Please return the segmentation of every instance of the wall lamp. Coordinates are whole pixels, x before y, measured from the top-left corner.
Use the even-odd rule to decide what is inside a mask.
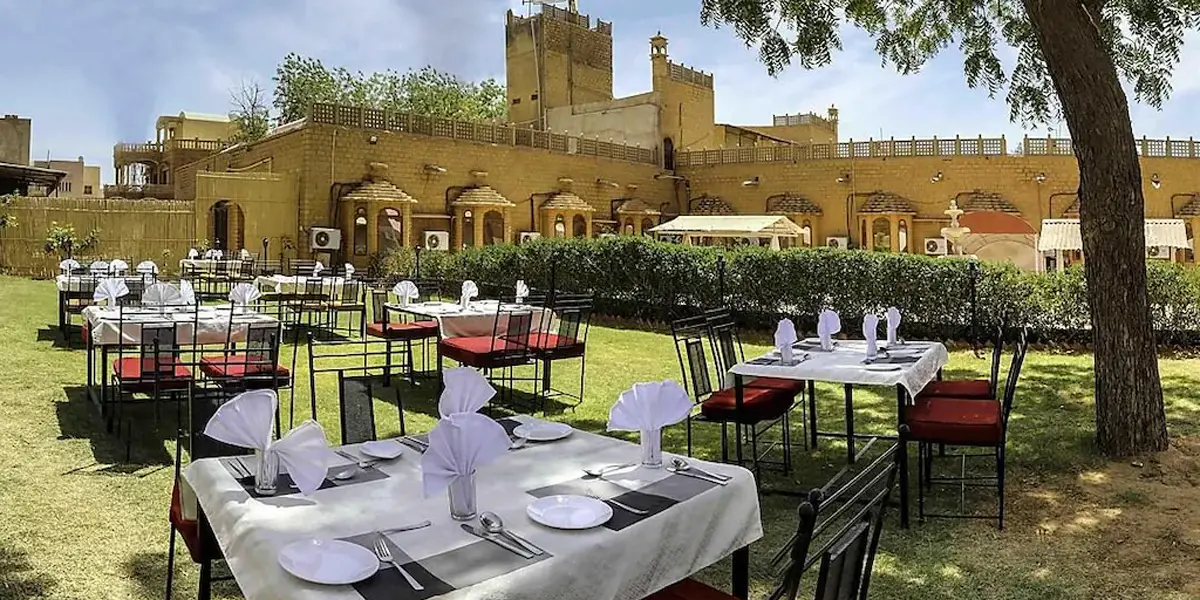
[[[654,179],[659,180],[669,179],[672,180],[683,180],[687,178],[680,176],[671,174],[661,173],[654,175]]]
[[[836,182],[843,184],[849,182],[853,176],[849,173],[845,173],[837,178]]]
[[[376,135],[370,135],[368,138],[368,143],[373,145],[378,143],[378,136]]]
[[[1037,183],[1041,184],[1045,183],[1047,179],[1047,175],[1043,172],[1039,172],[1034,178]]]
[[[443,167],[433,164],[425,164],[423,169],[427,172],[436,173],[445,173],[447,170]]]
[[[1162,182],[1158,173],[1154,173],[1151,178],[1151,182],[1152,186],[1156,189],[1160,189],[1162,185]]]
[[[757,176],[743,181],[741,185],[744,187],[748,187],[757,186],[760,184],[760,178]]]
[[[615,189],[619,189],[621,187],[619,183],[599,178],[595,181],[597,185],[610,187]]]
[[[938,171],[931,179],[931,183],[937,183],[943,180],[944,176],[943,171]]]

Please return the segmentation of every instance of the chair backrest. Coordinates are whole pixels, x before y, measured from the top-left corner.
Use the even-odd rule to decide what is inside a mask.
[[[1027,328],[1021,328],[1018,333],[1010,368],[1006,378],[1006,383],[1003,396],[1003,423],[1005,432],[1014,400],[1017,384],[1028,347],[1028,332]]]
[[[997,328],[995,335],[991,362],[989,382],[989,390],[991,397],[996,398],[999,391],[998,386],[999,382],[998,380],[1004,344],[1003,326]]]
[[[343,445],[374,441],[377,437],[374,411],[373,380],[368,376],[355,376],[338,370],[338,381],[341,441]]]
[[[129,291],[128,294],[118,299],[118,304],[124,306],[137,306],[141,304],[142,296],[147,285],[146,280],[140,277],[135,278],[126,278],[126,285]]]
[[[813,567],[818,566],[812,597],[818,600],[866,600],[874,561],[882,531],[884,509],[895,483],[898,470],[898,445],[894,444],[847,480],[851,467],[846,467],[821,488],[812,490],[799,507],[797,533],[774,555],[773,564],[781,567],[779,580],[769,599],[774,600],[795,600],[801,591],[803,575]]]
[[[594,307],[594,294],[588,294],[562,295],[554,299],[551,309],[557,322],[555,329],[556,336],[556,347],[568,347],[577,344],[586,344],[586,340]],[[536,303],[529,306],[537,306]]]
[[[493,324],[493,333],[490,351],[495,352],[499,351],[506,355],[511,356],[528,354],[532,353],[533,332],[533,322],[535,317],[540,318],[542,313],[533,308],[512,310],[511,305],[514,299],[511,294],[507,297],[501,296],[497,305],[497,310]]]
[[[309,259],[290,259],[287,264],[289,275],[308,277],[312,276],[314,267],[317,261]]]
[[[360,302],[362,299],[362,286],[361,282],[346,279],[342,284],[337,291],[337,299],[344,304],[351,304]]]
[[[744,361],[743,349],[731,311],[727,308],[721,308],[706,311],[704,315],[713,355],[719,369],[723,373]]]
[[[373,323],[383,323],[387,322],[389,316],[385,306],[389,301],[389,290],[384,288],[370,288],[370,301],[371,319]]]
[[[174,375],[178,350],[176,327],[174,323],[148,323],[141,326],[139,350],[143,376],[148,374],[154,377],[170,377]]]
[[[671,325],[672,333],[684,383],[684,388],[689,390],[696,402],[702,401],[714,391],[711,369],[705,351],[705,342],[708,336],[707,321],[703,315],[675,320]]]

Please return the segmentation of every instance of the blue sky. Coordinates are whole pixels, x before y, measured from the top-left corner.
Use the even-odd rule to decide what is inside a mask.
[[[84,158],[103,167],[104,181],[112,180],[111,149],[116,141],[143,141],[152,137],[155,117],[185,110],[216,113],[229,111],[230,91],[244,80],[257,80],[270,90],[275,65],[289,51],[317,57],[327,64],[367,71],[391,68],[400,71],[429,64],[471,79],[504,77],[504,10],[525,10],[517,0],[0,0],[5,32],[0,38],[0,83],[0,113],[14,113],[33,118],[33,157]],[[811,72],[794,67],[775,80],[766,75],[753,50],[744,48],[729,30],[706,29],[699,24],[699,0],[580,0],[580,11],[614,22],[615,95],[635,94],[649,89],[648,38],[660,29],[670,40],[671,59],[715,74],[718,121],[744,125],[768,124],[773,114],[841,109],[841,138],[977,135],[1021,137],[1023,127],[1009,122],[1004,98],[989,99],[985,92],[966,88],[958,55],[951,49],[914,76],[901,76],[881,65],[870,40],[850,30],[832,66]],[[1200,135],[1200,39],[1193,35],[1174,79],[1175,94],[1162,111],[1134,105],[1135,132],[1153,137]],[[1045,136],[1046,126],[1030,132]]]

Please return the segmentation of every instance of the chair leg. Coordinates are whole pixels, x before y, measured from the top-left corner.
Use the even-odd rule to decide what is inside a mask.
[[[384,380],[385,386],[390,386],[390,381],[392,361],[392,341],[390,338],[385,341],[385,363]]]
[[[212,560],[203,560],[200,565],[200,569],[198,589],[198,600],[211,600]]]
[[[687,455],[690,459],[693,455],[692,422],[690,414],[686,420],[686,435]]]
[[[415,373],[415,362],[413,356],[413,345],[411,340],[405,340],[407,358],[406,362],[410,383],[414,386],[418,385],[417,384]]]
[[[998,495],[999,507],[998,518],[1000,531],[1004,529],[1005,505],[1005,473],[1006,469],[1005,460],[1005,449],[1003,445],[997,448],[996,460],[997,468]]]
[[[171,600],[173,588],[173,581],[175,556],[176,530],[173,523],[170,528],[170,536],[168,552],[168,556],[166,580],[165,600]]]
[[[813,449],[817,449],[818,445],[818,436],[817,411],[815,393],[815,382],[810,380],[807,386],[808,398],[809,408],[808,406],[809,434],[811,437],[811,444]]]
[[[726,422],[721,422],[721,453],[722,463],[729,463],[728,448],[728,426]]]
[[[921,521],[925,521],[925,516],[924,501],[926,489],[926,482],[930,480],[929,471],[931,464],[927,459],[928,451],[928,445],[924,443],[918,443],[918,516]]]

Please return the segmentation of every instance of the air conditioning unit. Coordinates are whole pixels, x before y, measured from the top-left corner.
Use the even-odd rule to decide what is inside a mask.
[[[450,236],[449,232],[443,231],[425,231],[425,237],[424,246],[426,250],[431,250],[448,251],[450,248]]]
[[[849,245],[849,238],[842,236],[840,237],[827,237],[825,245],[830,248],[843,249],[848,249]]]
[[[335,251],[341,248],[341,229],[324,227],[312,227],[310,230],[310,250],[315,251]]]
[[[925,238],[924,242],[925,254],[943,256],[948,254],[948,248],[949,244],[946,238],[939,237],[937,238]]]
[[[523,244],[529,241],[535,240],[540,238],[541,234],[538,232],[520,232],[519,241],[520,244]]]
[[[1167,246],[1151,246],[1146,249],[1147,258],[1154,259],[1167,259],[1171,258],[1171,247]]]

